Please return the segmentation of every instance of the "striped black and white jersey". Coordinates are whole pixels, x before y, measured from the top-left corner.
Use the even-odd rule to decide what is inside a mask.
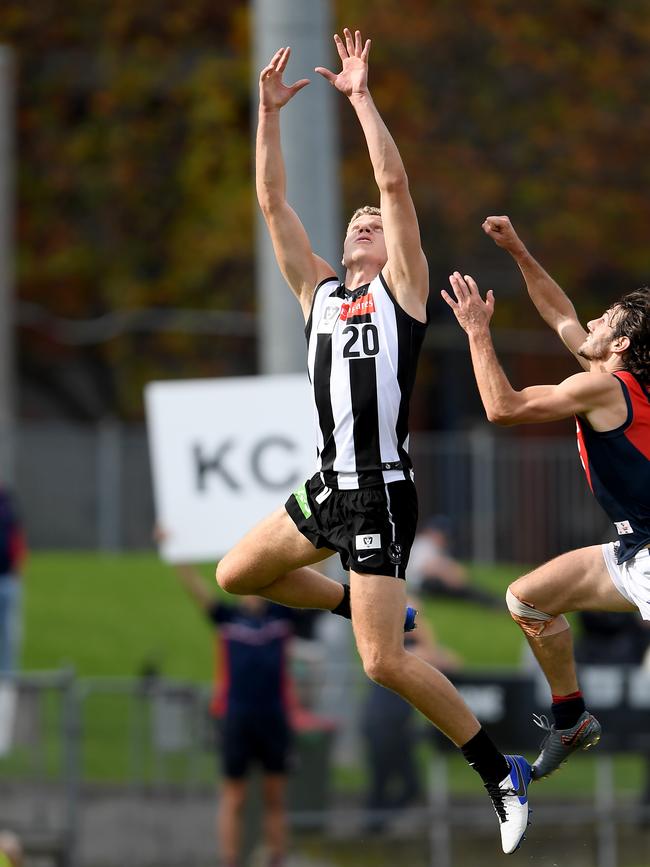
[[[411,463],[408,453],[408,420],[410,399],[426,325],[414,319],[401,308],[389,290],[382,274],[351,292],[335,278],[328,278],[316,287],[306,330],[308,346],[308,370],[313,394],[317,434],[317,468],[327,486],[341,490],[362,488],[412,478]]]

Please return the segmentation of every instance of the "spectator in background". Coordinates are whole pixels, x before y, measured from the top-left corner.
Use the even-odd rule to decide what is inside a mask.
[[[24,532],[14,498],[7,488],[0,487],[0,676],[16,670],[19,665],[19,655],[22,625],[22,590],[20,571],[26,552]]]
[[[23,863],[23,853],[21,843],[17,835],[10,831],[6,830],[0,830],[0,867],[20,867]]]
[[[467,569],[453,556],[451,540],[452,536],[451,520],[446,515],[435,515],[429,517],[423,524],[413,543],[408,569],[408,581],[414,592],[421,596],[454,598],[472,602],[492,608],[504,608],[502,599],[483,589],[473,586]]]
[[[369,818],[368,831],[382,832],[387,817],[381,812],[404,808],[418,800],[421,795],[421,784],[416,755],[419,734],[417,726],[418,716],[413,706],[394,692],[371,680],[361,712],[361,731],[365,740],[368,787],[366,806],[372,813]],[[461,661],[454,652],[438,644],[432,629],[421,616],[416,631],[405,635],[405,645],[409,650],[443,672],[448,673],[458,669]],[[409,604],[417,608],[417,603],[411,600]]]
[[[287,651],[294,624],[302,612],[268,602],[260,597],[242,596],[235,605],[221,603],[213,596],[199,572],[191,565],[176,565],[175,570],[183,586],[214,626],[218,639],[218,665],[211,711],[218,720],[223,776],[217,818],[217,832],[223,867],[240,867],[243,812],[247,791],[247,778],[252,765],[257,762],[263,768],[263,821],[265,842],[269,855],[267,867],[282,867],[288,842],[285,797],[292,739],[290,712],[293,701],[287,667]]]

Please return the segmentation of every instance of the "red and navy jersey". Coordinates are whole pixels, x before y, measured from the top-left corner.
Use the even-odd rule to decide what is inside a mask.
[[[619,371],[613,374],[619,380],[628,409],[626,421],[616,429],[602,432],[595,431],[584,418],[577,417],[578,447],[582,464],[590,487],[597,500],[614,524],[620,541],[617,553],[617,562],[622,563],[631,558],[643,547],[650,543],[650,392],[628,371]]]
[[[252,613],[243,606],[215,603],[207,612],[217,631],[217,661],[215,689],[211,709],[215,715],[222,716],[230,712],[263,712],[288,711],[291,694],[287,664],[288,642],[293,632],[292,624],[296,611],[270,602],[258,613]]]

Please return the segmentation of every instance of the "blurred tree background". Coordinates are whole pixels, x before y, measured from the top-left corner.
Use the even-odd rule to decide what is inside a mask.
[[[62,342],[54,317],[83,320],[144,308],[255,313],[253,258],[254,199],[252,178],[249,4],[232,0],[74,2],[5,0],[0,10],[0,40],[16,49],[17,62],[17,265],[22,324],[19,334],[21,416],[91,420],[110,415],[133,421],[142,418],[142,387],[149,379],[256,373],[256,344],[253,330],[218,336],[134,329],[99,342]],[[528,339],[527,330],[541,327],[512,264],[481,232],[481,222],[490,213],[508,213],[536,255],[569,291],[586,320],[623,292],[648,282],[650,218],[650,106],[650,1],[556,0],[528,4],[499,0],[490,3],[416,0],[335,0],[335,20],[372,36],[371,91],[400,147],[409,174],[431,270],[431,330],[419,376],[416,427],[469,424],[481,415],[463,338],[438,295],[451,269],[459,267],[496,291],[498,333],[513,335],[521,328],[528,353],[504,343],[504,359],[516,385],[557,380],[575,369],[563,354],[550,351],[553,335]],[[350,107],[340,100],[345,211],[377,198],[363,140]]]

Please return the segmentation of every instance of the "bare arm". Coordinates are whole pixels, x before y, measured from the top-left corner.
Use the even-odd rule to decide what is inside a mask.
[[[268,228],[280,270],[300,302],[304,315],[308,316],[313,290],[322,279],[335,273],[332,267],[313,252],[305,229],[297,215],[286,200],[286,175],[281,145],[280,124],[280,110],[295,94],[310,82],[306,79],[302,79],[290,86],[283,85],[282,76],[290,55],[289,47],[278,50],[269,63],[261,72],[259,81],[260,91],[259,115],[256,142],[256,188],[258,200]]]
[[[407,175],[397,147],[374,103],[368,88],[368,57],[370,49],[370,39],[363,43],[360,31],[355,31],[354,38],[349,29],[344,28],[345,43],[337,34],[334,38],[342,64],[342,70],[338,75],[322,67],[317,67],[316,71],[348,97],[357,115],[363,131],[380,196],[380,207],[388,258],[384,271],[388,282],[401,306],[410,314],[421,321],[425,321],[428,292],[428,266],[422,249],[418,221],[410,193]]]
[[[494,295],[490,289],[484,302],[474,280],[468,275],[462,276],[456,271],[449,279],[456,299],[443,290],[442,294],[468,336],[473,367],[478,388],[488,419],[498,424],[509,425],[555,421],[578,414],[585,415],[593,426],[600,430],[611,430],[624,422],[627,413],[625,401],[619,383],[610,373],[583,372],[570,377],[559,384],[528,387],[518,391],[513,388],[499,362],[492,342],[489,325],[494,308]]]
[[[174,570],[184,588],[197,605],[204,610],[209,610],[213,605],[215,600],[198,570],[190,564],[178,564],[174,566]]]
[[[526,283],[529,295],[539,313],[544,320],[557,334],[585,370],[590,370],[590,363],[576,354],[577,350],[587,337],[587,333],[580,323],[573,304],[560,286],[533,257],[519,237],[507,216],[489,216],[483,224],[483,229],[498,245],[508,251],[519,267]]]

